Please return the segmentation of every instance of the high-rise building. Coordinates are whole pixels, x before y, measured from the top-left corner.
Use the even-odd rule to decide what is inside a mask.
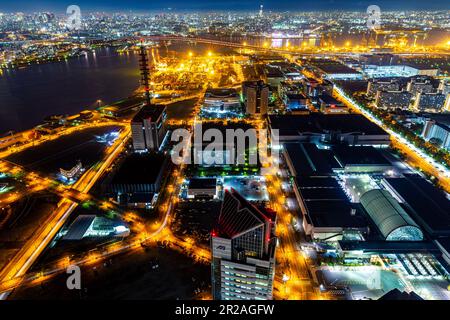
[[[166,113],[166,107],[157,105],[146,105],[136,114],[131,123],[133,146],[135,151],[147,151],[154,150],[158,151],[161,146],[166,133],[165,122],[167,116]]]
[[[261,80],[259,81],[252,81],[244,82],[243,87],[243,92],[244,100],[246,108],[246,113],[250,115],[262,116],[267,114],[268,110],[269,98],[269,86]]]
[[[442,147],[443,149],[450,150],[450,127],[442,123],[439,123],[433,120],[427,120],[424,127],[422,134],[423,138],[428,141],[433,141]]]
[[[225,192],[221,210],[216,228],[212,232],[211,242],[212,260],[212,291],[214,300],[270,300],[273,296],[273,282],[275,271],[275,256],[276,238],[274,234],[276,216],[274,212],[259,209],[250,203],[233,189]]]

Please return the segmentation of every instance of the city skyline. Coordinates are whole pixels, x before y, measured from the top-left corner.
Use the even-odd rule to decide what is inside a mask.
[[[181,319],[196,315],[205,318],[240,314],[257,319],[306,306],[301,303],[308,300],[334,301],[381,300],[450,300],[450,15],[435,2],[378,1],[378,7],[367,1],[263,1],[199,2],[77,1],[68,10],[62,1],[18,1],[0,9],[0,300],[159,300],[156,310]],[[6,12],[19,6],[26,12]]]
[[[81,7],[86,11],[125,12],[144,12],[153,11],[174,12],[181,11],[185,12],[194,11],[206,11],[210,10],[229,11],[259,11],[260,5],[264,5],[264,10],[273,12],[286,11],[365,11],[368,6],[374,4],[387,11],[430,10],[446,10],[450,9],[450,4],[446,4],[441,1],[435,0],[425,2],[417,0],[411,1],[397,1],[393,2],[388,0],[370,1],[366,0],[360,1],[320,0],[312,2],[308,1],[297,1],[293,2],[288,0],[275,1],[271,0],[259,1],[255,0],[233,1],[192,1],[188,4],[184,1],[175,0],[165,1],[156,0],[146,4],[136,0],[127,1],[126,6],[122,1],[112,0],[98,0],[94,1],[80,0],[73,3]],[[52,11],[60,13],[64,13],[66,8],[72,3],[68,3],[57,0],[40,1],[38,5],[35,1],[25,0],[20,0],[12,2],[0,1],[0,12],[18,12],[22,11],[27,12]]]

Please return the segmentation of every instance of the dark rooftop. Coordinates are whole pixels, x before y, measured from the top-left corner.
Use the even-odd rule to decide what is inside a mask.
[[[150,203],[152,200],[154,196],[154,193],[133,193],[127,196],[127,203],[132,203],[130,204],[137,203]]]
[[[301,177],[297,179],[297,185],[307,212],[306,219],[316,227],[332,227],[355,228],[365,228],[368,224],[359,206],[354,206],[350,203],[345,194],[335,179],[331,178],[313,178]]]
[[[333,200],[346,200],[347,198],[344,192],[339,188],[304,188],[301,190],[302,196],[303,198],[308,199],[319,199],[324,201]]]
[[[334,158],[330,150],[326,150],[318,149],[316,145],[311,143],[286,143],[284,146],[289,158],[293,165],[297,175],[311,175],[315,174],[320,175],[330,175],[333,173],[332,168],[340,168],[340,166]]]
[[[330,60],[326,60],[323,59],[319,60],[311,60],[311,64],[312,64],[318,68],[323,72],[329,74],[342,74],[355,73],[359,73],[359,72],[338,62]]]
[[[82,239],[84,235],[89,228],[92,224],[95,219],[96,215],[80,215],[74,220],[70,226],[68,231],[64,237],[63,240],[78,240]]]
[[[152,184],[156,182],[166,160],[165,156],[158,154],[140,154],[134,153],[127,157],[115,174],[110,184]]]
[[[264,212],[252,204],[244,198],[232,188],[231,191],[226,190],[218,223],[217,230],[221,236],[225,236],[229,238],[232,238],[244,232],[259,226],[272,223],[275,219],[273,212],[265,211]]]
[[[191,178],[189,181],[189,189],[200,189],[211,188],[215,188],[217,184],[217,179],[215,178]]]
[[[450,237],[446,237],[448,238],[442,238],[438,240],[437,241],[440,246],[448,253],[446,254],[450,254]]]
[[[152,121],[156,121],[166,109],[166,107],[165,106],[157,105],[150,105],[142,107],[142,108],[134,117],[132,121],[133,122],[141,122],[145,119],[149,119]]]
[[[208,88],[205,93],[205,97],[216,97],[220,98],[231,97],[237,97],[238,95],[236,89],[232,88]]]
[[[450,236],[450,200],[448,200],[443,192],[421,177],[417,175],[406,175],[405,178],[386,178],[385,180],[397,194],[404,200],[406,208],[419,225],[420,225],[432,236]]]
[[[339,184],[338,184],[337,180],[331,177],[323,177],[305,176],[301,175],[296,177],[296,185],[300,188],[339,188]]]
[[[331,227],[354,228],[365,228],[368,224],[359,209],[353,208],[348,201],[322,200],[318,199],[314,201],[305,201],[308,213],[307,217],[315,227]],[[357,209],[356,214],[352,216],[352,209]]]
[[[284,75],[280,68],[271,66],[265,66],[265,72],[267,77],[270,78],[278,77],[279,78],[284,77]]]
[[[419,301],[423,300],[421,297],[414,292],[410,292],[410,293],[404,291],[402,292],[397,288],[395,288],[390,291],[378,299],[379,300],[394,300],[409,301],[407,300],[414,301]]]
[[[355,114],[339,114],[328,115],[317,113],[313,113],[308,115],[270,115],[269,120],[271,128],[280,130],[280,135],[297,135],[310,133],[321,134],[333,132],[350,133],[357,133],[371,135],[384,135],[388,136],[388,133],[374,123],[367,119],[363,115]]]
[[[346,146],[336,146],[338,147],[333,147],[333,151],[337,160],[342,167],[349,165],[376,165],[391,166],[391,164],[376,148],[369,146],[358,146],[354,147]]]

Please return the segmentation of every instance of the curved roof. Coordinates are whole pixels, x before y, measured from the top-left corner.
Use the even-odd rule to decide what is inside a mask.
[[[421,230],[395,199],[391,196],[389,192],[385,190],[376,189],[367,192],[361,196],[360,200],[362,205],[376,225],[386,240],[401,240],[414,241],[423,240],[423,235]]]

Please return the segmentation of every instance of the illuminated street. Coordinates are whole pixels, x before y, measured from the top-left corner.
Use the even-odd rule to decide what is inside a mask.
[[[337,307],[345,300],[450,300],[450,14],[445,4],[396,1],[389,3],[336,2],[298,3],[287,0],[232,4],[207,2],[156,3],[81,1],[68,7],[60,2],[35,4],[25,0],[1,7],[0,13],[0,300],[83,301],[118,300],[159,300],[160,305],[144,304],[152,316],[165,307],[164,300],[175,301],[160,319],[242,315],[246,318],[283,317],[289,306],[302,316],[309,303],[326,318],[326,310],[340,315]],[[111,309],[129,312],[136,309],[118,305]],[[322,308],[328,299],[336,307]]]

